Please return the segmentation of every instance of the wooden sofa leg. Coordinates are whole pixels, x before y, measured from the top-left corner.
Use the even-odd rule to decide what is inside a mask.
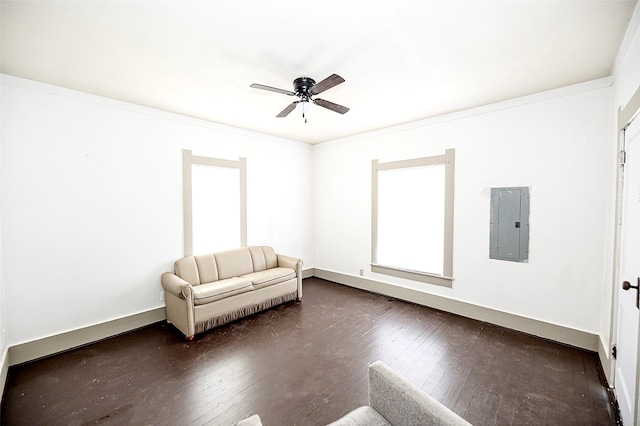
[[[190,335],[192,336],[186,336],[185,339],[187,341],[192,341],[194,339],[194,335]]]

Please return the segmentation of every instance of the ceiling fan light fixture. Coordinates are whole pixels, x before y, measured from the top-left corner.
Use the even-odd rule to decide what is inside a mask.
[[[305,124],[307,121],[307,117],[311,111],[313,102],[310,100],[300,100],[296,105],[296,109],[299,114],[300,112],[302,116],[305,120]]]

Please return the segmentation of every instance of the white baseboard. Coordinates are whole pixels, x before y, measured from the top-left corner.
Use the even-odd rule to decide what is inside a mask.
[[[612,387],[613,381],[613,363],[612,359],[611,350],[607,347],[605,345],[600,337],[598,340],[598,350],[597,350],[604,374],[608,384]]]
[[[56,335],[33,341],[9,347],[8,353],[9,365],[15,365],[34,360],[98,341],[161,321],[166,320],[165,308],[163,307],[126,317]]]
[[[496,310],[465,302],[394,285],[360,277],[314,268],[313,276],[348,286],[381,294],[470,318],[501,326],[590,351],[600,353],[601,342],[598,335],[538,320]]]
[[[9,364],[9,349],[6,347],[2,354],[2,357],[0,361],[0,400],[1,402],[4,395],[4,391],[8,374]]]
[[[4,360],[5,369],[12,365],[20,364],[31,361],[108,338],[119,334],[137,329],[166,319],[165,309],[164,307],[133,315],[123,318],[63,333],[45,338],[9,347],[8,354]],[[301,271],[303,278],[313,277],[314,268]]]
[[[352,287],[389,296],[470,318],[498,325],[598,353],[609,381],[610,359],[599,337],[594,334],[468,303],[360,277],[314,268],[303,270],[303,278],[316,277]],[[9,347],[5,352],[0,368],[0,385],[4,385],[8,367],[48,356],[146,326],[166,319],[164,307],[107,322]]]

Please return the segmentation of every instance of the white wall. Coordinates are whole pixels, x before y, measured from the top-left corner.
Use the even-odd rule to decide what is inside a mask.
[[[610,283],[611,261],[603,251],[611,246],[610,193],[614,187],[615,150],[611,145],[611,91],[608,78],[537,95],[316,146],[316,184],[315,267],[356,276],[360,268],[365,269],[365,277],[596,334],[600,332],[603,286]],[[454,283],[451,289],[370,273],[371,160],[389,161],[441,154],[448,148],[456,148],[454,240]],[[531,190],[530,245],[529,264],[489,260],[490,187],[529,186]],[[417,197],[421,188],[415,187]]]
[[[258,134],[3,75],[2,80],[2,223],[6,290],[8,342],[10,346],[142,312],[163,306],[159,299],[161,273],[172,269],[172,262],[183,255],[182,194],[182,149],[191,149],[193,154],[228,159],[247,157],[248,202],[248,244],[271,244],[278,252],[300,257],[312,266],[311,222],[312,150],[308,145]]]
[[[369,278],[594,333],[608,334],[611,293],[615,146],[613,125],[617,106],[625,104],[640,83],[640,37],[636,33],[617,69],[613,90],[606,79],[320,145],[314,147],[3,75],[0,224],[4,270],[0,261],[0,329],[8,328],[8,340],[0,333],[1,348],[161,307],[159,276],[182,254],[181,149],[192,149],[194,154],[223,158],[248,157],[248,244],[271,244],[280,252],[302,257],[306,266],[355,275],[361,267]],[[453,290],[370,273],[370,160],[388,161],[443,153],[446,148],[456,148],[457,160]],[[531,186],[531,263],[521,264],[488,260],[489,187],[513,185]],[[274,203],[271,193],[285,194]]]

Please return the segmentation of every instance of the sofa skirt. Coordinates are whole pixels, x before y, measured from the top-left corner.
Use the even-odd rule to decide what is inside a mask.
[[[297,279],[294,278],[287,281],[236,295],[204,305],[200,305],[194,306],[194,317],[195,333],[197,334],[215,327],[261,311],[283,303],[298,299]]]

